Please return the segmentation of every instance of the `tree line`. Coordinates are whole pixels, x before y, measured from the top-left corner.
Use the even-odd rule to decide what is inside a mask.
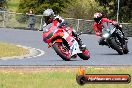
[[[5,0],[0,0],[0,12],[1,10],[5,10],[5,9],[7,6],[7,1]]]
[[[96,12],[101,12],[106,16],[111,19],[116,19],[117,14],[118,0],[20,0],[20,4],[18,9],[17,12],[25,13],[27,12],[31,9],[33,9],[35,14],[42,14],[44,10],[48,8],[52,8],[54,10],[55,14],[57,14],[61,15],[65,17],[70,17],[74,18],[87,19],[92,20],[93,18],[93,14]],[[119,17],[119,22],[132,22],[132,0],[120,0],[120,4]]]

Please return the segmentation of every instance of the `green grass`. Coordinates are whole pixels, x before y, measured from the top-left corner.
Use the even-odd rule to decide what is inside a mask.
[[[17,56],[24,55],[28,53],[29,51],[26,49],[20,48],[22,47],[17,47],[17,46],[12,44],[2,43],[0,41],[0,57],[4,57]]]
[[[87,84],[83,86],[81,86],[76,83],[76,79],[77,69],[63,69],[55,70],[58,68],[53,68],[55,69],[54,71],[50,70],[49,71],[44,69],[42,69],[39,71],[37,71],[34,69],[31,71],[32,68],[28,68],[30,69],[28,70],[23,71],[22,69],[17,70],[13,69],[9,70],[0,70],[0,88],[132,88],[132,83],[126,84]],[[88,74],[108,74],[106,73],[115,74],[128,74],[132,75],[132,68],[128,67],[120,68],[97,68],[91,67],[93,68],[87,68],[86,70]]]
[[[8,0],[7,5],[8,5],[9,11],[14,12],[16,12],[19,6],[19,4],[20,0]]]

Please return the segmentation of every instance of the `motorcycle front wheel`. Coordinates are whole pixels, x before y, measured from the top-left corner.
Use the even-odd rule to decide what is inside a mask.
[[[123,50],[120,44],[118,44],[115,38],[112,38],[111,40],[111,44],[114,49],[119,53],[117,54],[123,55],[123,53],[124,55]]]
[[[68,48],[67,47],[67,46],[62,43],[58,42],[56,42],[53,46],[53,47],[55,51],[63,60],[68,61],[71,59],[71,55]]]

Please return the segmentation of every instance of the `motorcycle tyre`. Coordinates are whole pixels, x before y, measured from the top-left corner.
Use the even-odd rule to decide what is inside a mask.
[[[69,58],[64,55],[59,49],[58,44],[60,43],[55,43],[53,46],[53,47],[55,51],[62,59],[66,61],[70,61],[71,57],[69,57]]]
[[[82,59],[84,60],[88,60],[90,58],[90,54],[86,55],[82,53],[78,53],[77,55]],[[87,50],[89,52],[86,48],[85,50]],[[83,51],[82,50],[82,52],[83,52]]]
[[[128,54],[129,51],[128,48],[127,42],[125,42],[125,45],[123,50],[124,54]]]
[[[119,53],[117,54],[123,55],[124,53],[123,54],[123,49],[119,48],[115,40],[116,39],[111,39],[111,41],[113,48]]]

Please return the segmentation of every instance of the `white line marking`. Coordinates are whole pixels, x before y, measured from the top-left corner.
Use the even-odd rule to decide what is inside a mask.
[[[18,47],[25,48],[23,49],[28,49],[29,51],[29,53],[25,55],[19,56],[18,56],[4,57],[0,58],[2,60],[14,59],[18,59],[31,58],[39,57],[45,54],[46,53],[42,50],[34,48],[21,45],[15,45]]]

